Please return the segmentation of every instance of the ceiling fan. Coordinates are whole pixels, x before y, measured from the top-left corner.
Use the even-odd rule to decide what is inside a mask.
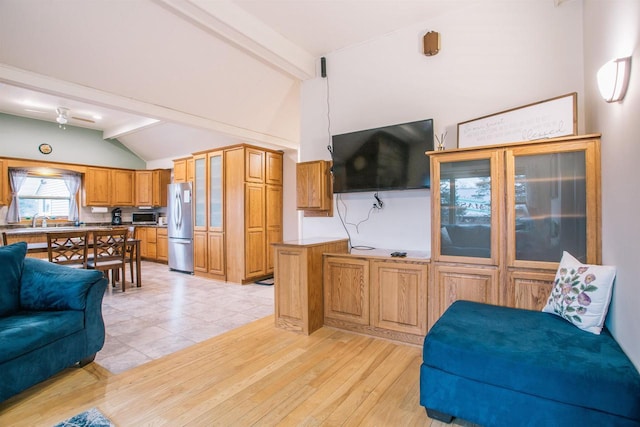
[[[95,123],[95,121],[91,119],[81,117],[73,116],[69,117],[69,112],[70,112],[69,108],[63,107],[58,107],[56,110],[57,114],[56,121],[61,129],[66,129],[66,125],[70,119],[91,123]]]

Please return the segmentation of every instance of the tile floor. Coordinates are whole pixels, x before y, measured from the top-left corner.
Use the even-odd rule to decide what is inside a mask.
[[[274,313],[274,287],[252,284],[242,286],[228,282],[221,282],[177,272],[170,271],[166,265],[143,261],[142,266],[142,288],[128,287],[123,294],[118,287],[108,289],[103,301],[103,315],[106,327],[106,339],[104,347],[96,356],[96,362],[111,372],[116,374],[184,348],[250,322]]]

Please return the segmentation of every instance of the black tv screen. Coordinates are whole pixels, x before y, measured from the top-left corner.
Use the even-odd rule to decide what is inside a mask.
[[[332,136],[333,150],[333,193],[430,188],[430,160],[424,153],[434,149],[433,119],[418,121]]]

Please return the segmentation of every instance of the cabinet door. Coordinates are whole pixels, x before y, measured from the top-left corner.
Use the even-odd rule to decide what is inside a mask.
[[[186,160],[186,181],[189,182],[194,182],[195,178],[195,163],[193,158],[190,158]]]
[[[148,258],[148,243],[147,239],[146,234],[148,227],[136,227],[135,230],[135,234],[136,238],[140,240],[140,254],[141,258]]]
[[[194,232],[194,270],[197,271],[206,273],[208,271],[208,267],[207,263],[208,259],[208,240],[206,232]]]
[[[134,206],[135,198],[134,184],[135,176],[134,171],[126,170],[113,170],[111,174],[112,185],[111,204],[113,206]]]
[[[432,211],[432,256],[435,261],[459,262],[475,264],[498,265],[501,253],[500,239],[502,220],[501,198],[503,169],[500,151],[493,149],[479,151],[451,153],[432,157],[432,171],[434,183],[431,189]]]
[[[208,231],[222,232],[224,223],[223,206],[224,196],[223,152],[213,152],[207,154],[208,170],[208,190],[209,210]]]
[[[187,159],[181,159],[179,160],[174,160],[173,167],[174,165],[173,174],[173,182],[178,183],[187,182]]]
[[[323,270],[324,278],[324,299],[325,321],[332,320],[339,324],[346,323],[365,325],[369,325],[369,263],[366,259],[326,256],[324,260]]]
[[[86,169],[84,186],[85,204],[87,206],[110,206],[111,182],[111,170],[103,168],[91,168],[89,167]]]
[[[247,183],[245,189],[245,278],[262,275],[266,274],[266,242],[265,211],[265,186],[261,184],[253,184]]]
[[[331,196],[328,185],[328,166],[329,162],[321,161],[298,163],[296,166],[296,198],[298,210],[328,210],[331,206]]]
[[[146,242],[146,251],[147,257],[151,260],[155,260],[157,257],[157,229],[153,227],[148,227],[145,232]]]
[[[512,307],[531,310],[540,311],[546,304],[552,289],[555,278],[555,272],[537,272],[517,271],[518,270],[509,272],[508,282],[507,287],[509,291],[507,305]]]
[[[8,196],[9,192],[8,187],[8,173],[7,164],[5,160],[0,160],[0,206],[11,204]]]
[[[208,232],[208,272],[215,275],[221,276],[225,276],[224,235],[220,232]]]
[[[207,173],[206,154],[205,154],[194,157],[195,179],[193,187],[194,209],[194,230],[206,231],[207,227]],[[205,239],[205,248],[206,246],[206,237]]]
[[[275,270],[275,312],[276,326],[290,330],[299,331],[306,331],[308,322],[307,297],[307,262],[305,249],[289,248],[281,248],[275,249],[275,262],[278,266]]]
[[[153,171],[136,171],[135,176],[135,186],[136,190],[135,195],[135,206],[152,206],[153,202]]]
[[[170,183],[170,170],[161,169],[163,170],[153,170],[152,189],[152,195],[151,200],[153,206],[167,207],[168,190],[167,187]]]
[[[265,164],[266,174],[265,183],[275,185],[283,185],[283,155],[279,153],[266,152]]]
[[[245,148],[245,182],[264,183],[265,181],[265,152],[263,151],[251,148]]]
[[[371,261],[371,326],[406,333],[420,335],[425,335],[427,326],[427,284],[428,264],[405,263],[382,261]]]
[[[267,185],[266,188],[266,271],[267,274],[274,272],[274,252],[273,243],[278,243],[282,241],[282,233],[283,215],[282,211],[283,195],[283,190],[281,186],[273,185]]]
[[[157,241],[156,246],[157,250],[156,259],[159,261],[168,262],[168,246],[167,229],[163,228],[157,228]]]
[[[599,205],[598,201],[599,175],[586,165],[600,164],[593,142],[577,141],[510,149],[506,150],[507,234],[507,266],[514,267],[556,269],[564,251],[568,251],[583,263],[600,263],[598,238],[599,230]]]
[[[434,277],[429,290],[429,304],[428,311],[430,328],[435,322],[454,301],[461,300],[466,300],[496,305],[500,304],[499,297],[499,272],[497,268],[487,267],[487,268],[432,264],[432,269]]]

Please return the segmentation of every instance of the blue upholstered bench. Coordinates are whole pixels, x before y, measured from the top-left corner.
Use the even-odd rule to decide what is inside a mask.
[[[428,416],[449,423],[454,416],[484,426],[552,426],[569,425],[592,426],[640,426],[640,374],[605,328],[599,336],[583,331],[553,314],[495,306],[465,301],[458,301],[451,305],[426,336],[424,343],[420,382],[420,404],[426,408]]]

